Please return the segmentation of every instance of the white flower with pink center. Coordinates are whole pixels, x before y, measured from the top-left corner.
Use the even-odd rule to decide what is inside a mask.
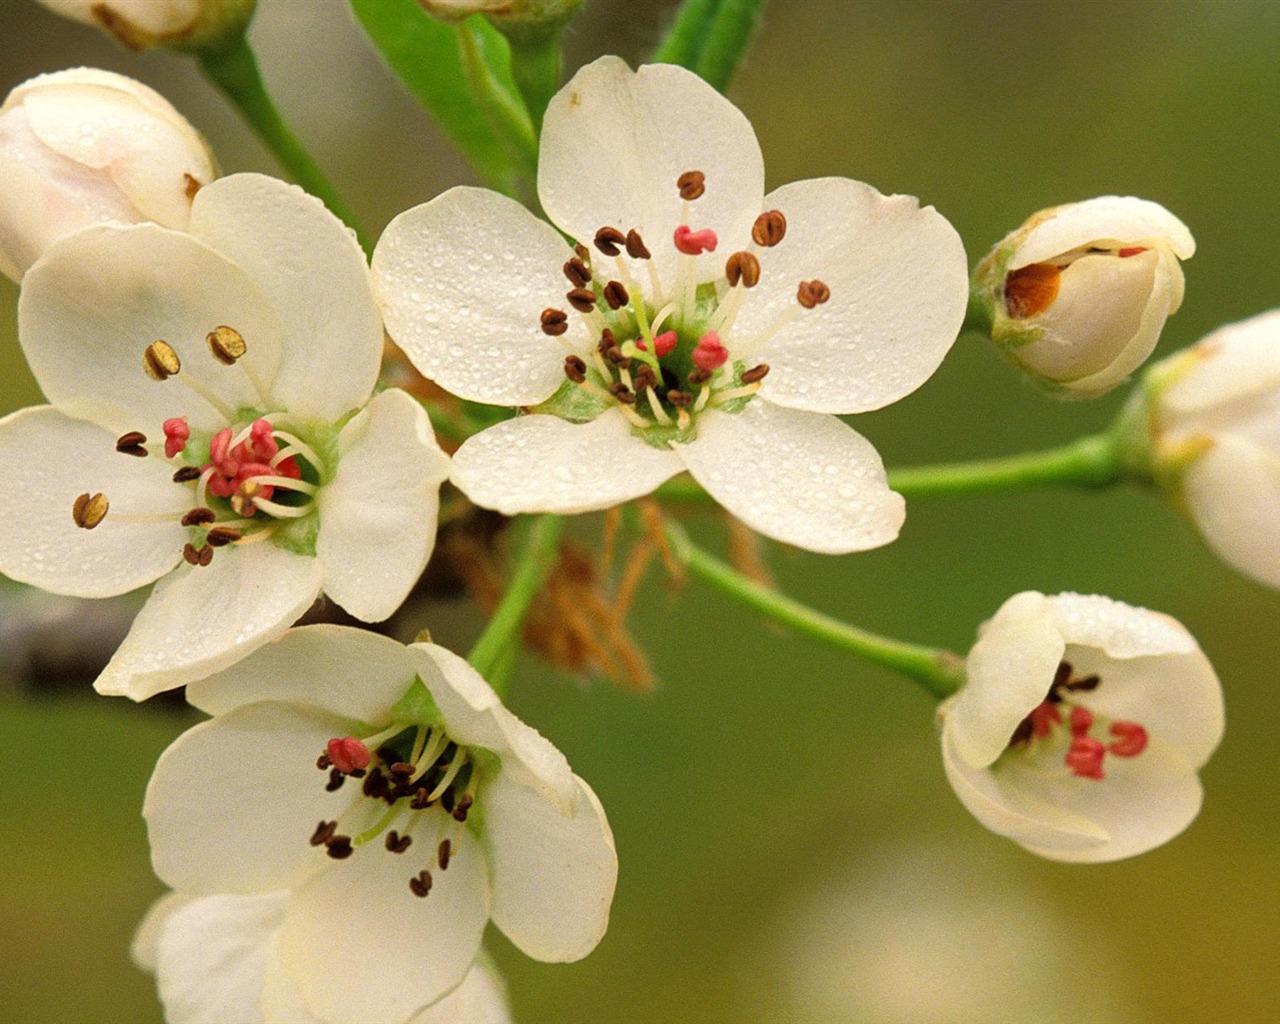
[[[274,937],[275,958],[311,1013],[328,1024],[405,1020],[461,984],[476,957],[489,919],[523,952],[545,962],[574,961],[588,954],[605,934],[618,864],[608,821],[594,793],[547,740],[506,711],[491,688],[463,659],[431,643],[404,645],[366,631],[330,626],[297,628],[226,671],[187,688],[190,702],[215,717],[185,733],[160,757],[144,803],[155,871],[173,889],[192,896],[286,892]]]
[[[1173,618],[1099,596],[1026,592],[1009,599],[984,627],[967,660],[967,684],[940,709],[944,766],[949,781],[964,804],[986,827],[1047,858],[1075,862],[1104,862],[1129,857],[1157,847],[1183,831],[1198,813],[1203,794],[1197,773],[1219,743],[1223,732],[1223,699],[1217,676],[1192,636]]]
[[[284,891],[264,894],[193,896],[171,892],[155,903],[139,927],[131,950],[136,964],[154,976],[169,1024],[333,1024],[312,1012],[281,957],[278,938],[290,895]],[[511,1024],[503,980],[483,954],[453,991],[403,1024]],[[361,1024],[402,1024],[402,1018],[364,1017]]]
[[[957,234],[942,216],[907,196],[885,197],[867,185],[838,177],[795,183],[765,195],[762,157],[751,126],[737,109],[696,75],[672,65],[646,66],[635,72],[608,56],[582,69],[549,105],[541,138],[539,197],[552,222],[579,244],[571,249],[560,233],[513,201],[484,189],[458,188],[395,218],[377,246],[372,266],[389,331],[423,373],[462,398],[531,412],[500,423],[470,438],[455,456],[453,481],[478,504],[505,512],[588,512],[642,496],[684,469],[743,522],[769,537],[818,551],[837,553],[876,547],[896,538],[905,512],[872,445],[834,416],[880,408],[916,390],[936,369],[962,325],[968,293],[965,253]]]
[[[189,233],[148,225],[91,227],[60,240],[27,272],[19,303],[20,342],[50,405],[21,410],[0,421],[0,506],[9,526],[0,537],[0,572],[49,591],[83,597],[110,597],[159,580],[131,631],[95,685],[100,691],[141,699],[220,670],[285,631],[323,591],[359,619],[376,622],[394,612],[418,577],[434,544],[439,488],[449,470],[422,408],[402,391],[374,394],[384,340],[362,253],[350,232],[316,200],[284,182],[258,175],[234,175],[203,188],[194,199]]]

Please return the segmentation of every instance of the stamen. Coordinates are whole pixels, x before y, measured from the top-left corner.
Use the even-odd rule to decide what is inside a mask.
[[[148,376],[155,381],[163,381],[180,372],[181,362],[174,349],[166,342],[158,340],[149,345],[144,351],[143,358],[143,367]]]
[[[672,389],[667,392],[666,398],[669,403],[681,410],[690,405],[693,401],[693,395],[688,392]]]
[[[568,329],[567,314],[560,310],[552,308],[547,308],[542,313],[540,318],[541,328],[544,333],[552,337],[563,335]]]
[[[644,243],[642,238],[636,229],[632,229],[627,233],[626,240],[626,250],[629,256],[634,259],[647,260],[651,258],[651,253]]]
[[[326,753],[332,765],[345,774],[351,774],[354,770],[367,768],[371,760],[370,752],[365,743],[352,735],[340,738],[331,738],[326,745]]]
[[[335,836],[337,825],[337,820],[321,820],[312,835],[309,841],[311,846],[317,846],[325,845]]]
[[[1111,753],[1121,757],[1131,757],[1136,756],[1144,751],[1149,741],[1148,734],[1144,727],[1134,722],[1126,720],[1119,720],[1112,723],[1109,732],[1117,738],[1108,747]]]
[[[584,287],[590,284],[592,280],[592,273],[581,259],[574,257],[562,265],[562,271],[570,284],[576,287]]]
[[[439,844],[437,852],[437,863],[441,871],[447,870],[450,861],[452,850],[452,844],[450,838],[444,838]]]
[[[1099,780],[1104,779],[1103,763],[1105,748],[1100,741],[1087,737],[1077,737],[1073,741],[1069,750],[1064,759],[1066,764],[1077,777]]]
[[[241,531],[223,526],[219,526],[209,530],[206,536],[206,542],[212,547],[216,548],[229,545],[241,539],[242,535]]]
[[[410,891],[416,896],[420,898],[425,898],[429,894],[432,884],[432,879],[431,874],[428,870],[424,869],[417,875],[410,879],[409,884]]]
[[[730,255],[726,262],[725,273],[727,281],[731,287],[735,287],[741,282],[744,288],[751,288],[758,284],[761,270],[758,258],[748,251],[739,251]]]
[[[243,336],[236,330],[228,326],[223,325],[217,327],[205,337],[214,358],[225,365],[229,366],[233,365],[247,353],[247,346]]]
[[[769,372],[770,368],[768,364],[763,363],[743,372],[741,376],[741,382],[745,385],[754,384],[762,381]]]
[[[408,835],[400,835],[396,830],[392,830],[386,834],[385,847],[391,853],[402,854],[408,849],[412,842],[412,837]]]
[[[714,393],[710,401],[713,406],[719,406],[731,401],[752,396],[760,389],[758,384],[735,388],[725,389]]]
[[[655,418],[661,425],[668,426],[673,422],[670,417],[663,408],[654,388],[650,387],[645,389],[644,393]]]
[[[830,297],[830,289],[822,281],[816,280],[803,281],[799,284],[797,292],[797,299],[802,307],[806,309],[812,309],[819,305],[826,303]]]
[[[678,337],[676,331],[668,331],[654,336],[654,354],[660,358],[664,357],[674,350],[678,341]],[[643,341],[636,341],[636,347],[643,351],[649,351]]]
[[[202,470],[198,467],[194,466],[184,466],[175,471],[172,477],[173,482],[178,483],[184,483],[191,482],[200,478],[202,474]]]
[[[350,837],[345,835],[337,835],[328,840],[325,844],[328,856],[336,860],[347,859],[353,852],[353,846]]]
[[[171,459],[183,452],[190,437],[190,430],[186,417],[176,417],[165,420],[162,427],[165,438],[165,457]]]
[[[1120,258],[1128,258],[1142,253],[1148,251],[1147,247],[1139,246],[1119,248],[1116,255]]]
[[[589,249],[581,243],[575,243],[573,250],[579,259],[589,266],[591,262],[591,255]]]
[[[75,525],[86,530],[94,528],[100,524],[107,514],[109,507],[109,501],[103,493],[83,493],[76,498],[73,504],[72,517]]]
[[[207,544],[197,549],[191,542],[184,544],[183,553],[183,558],[189,564],[200,567],[206,567],[212,562],[213,550]]]
[[[330,792],[334,792],[341,788],[345,781],[346,777],[343,773],[336,768],[331,768],[329,775],[329,779],[325,787],[326,791]]]
[[[1074,737],[1086,736],[1094,724],[1094,715],[1087,708],[1077,705],[1072,708],[1069,717],[1069,726]]]
[[[687,224],[681,224],[674,230],[673,239],[675,246],[679,252],[686,255],[695,256],[707,252],[714,252],[718,244],[717,234],[712,229],[702,229],[694,232]]]
[[[776,246],[784,239],[787,229],[787,222],[785,216],[778,209],[762,212],[753,224],[752,233],[753,240],[756,244],[766,248]]]
[[[299,506],[287,506],[266,499],[260,496],[256,496],[251,499],[257,509],[278,518],[302,518],[312,513],[313,509],[313,503],[309,503]]]
[[[465,822],[468,816],[469,811],[474,803],[474,795],[470,792],[466,792],[459,800],[452,812],[453,818],[459,822]]]
[[[623,383],[619,381],[612,384],[608,387],[609,393],[618,401],[627,405],[634,405],[636,402],[636,395]]]
[[[594,242],[598,250],[605,255],[611,257],[619,255],[619,246],[626,243],[626,236],[616,228],[607,226],[599,229],[594,238]]]
[[[596,309],[596,301],[597,297],[595,293],[584,288],[570,290],[566,295],[567,300],[578,312],[589,313]]]
[[[120,436],[116,442],[116,451],[123,454],[127,454],[136,457],[145,457],[148,453],[145,446],[147,438],[143,433],[136,431],[130,431]]]
[[[1004,282],[1004,301],[1007,315],[1014,319],[1025,319],[1043,312],[1053,304],[1060,290],[1061,270],[1050,263],[1037,263],[1022,267],[1009,273]]]
[[[694,413],[699,413],[705,408],[713,393],[711,387],[703,386],[700,391],[693,407]]]
[[[710,374],[724,365],[729,357],[729,352],[722,344],[718,333],[710,331],[701,337],[694,349],[691,357],[694,364],[698,369]]]
[[[616,311],[629,304],[629,295],[627,290],[620,281],[612,280],[606,284],[603,293],[606,302],[612,310]]]
[[[196,527],[214,523],[217,517],[214,511],[206,507],[194,507],[182,517],[180,522],[183,527]]]
[[[318,471],[323,473],[325,465],[312,448],[293,434],[280,430],[275,430],[273,436],[277,439],[284,442],[292,448],[291,454],[299,454],[311,464]],[[274,467],[282,460],[282,453],[278,453],[269,463]]]
[[[677,187],[681,199],[688,201],[693,201],[701,197],[705,192],[705,176],[702,171],[692,170],[681,174],[677,181]]]
[[[565,358],[564,365],[564,371],[567,378],[571,381],[577,384],[583,383],[586,378],[586,363],[578,356],[574,355],[570,355]]]

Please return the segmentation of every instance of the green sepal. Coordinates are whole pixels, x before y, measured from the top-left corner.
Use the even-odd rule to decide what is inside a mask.
[[[271,541],[281,548],[294,554],[310,557],[317,557],[317,540],[319,529],[319,516],[312,514],[299,519],[283,521],[272,536]]]
[[[435,701],[420,675],[415,675],[414,681],[406,692],[391,708],[391,721],[411,723],[433,728],[444,726],[444,719]]]
[[[554,415],[573,422],[584,423],[593,420],[611,407],[613,403],[598,393],[578,385],[567,379],[550,398],[531,409],[533,413]],[[602,390],[608,388],[597,371],[589,368],[586,375],[588,380]]]

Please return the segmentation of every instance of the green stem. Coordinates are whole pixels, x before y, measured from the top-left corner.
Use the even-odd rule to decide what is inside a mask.
[[[372,239],[360,227],[352,209],[344,201],[281,116],[267,90],[254,54],[246,38],[242,36],[225,48],[215,51],[200,51],[199,60],[203,72],[233,103],[290,176],[307,191],[322,200],[330,210],[355,231],[366,253],[372,252]]]
[[[473,97],[493,132],[513,163],[527,182],[536,182],[538,148],[538,137],[528,112],[517,97],[513,97],[495,77],[482,55],[479,42],[470,24],[464,21],[457,27],[464,66]]]
[[[666,535],[675,558],[693,575],[731,598],[795,632],[903,674],[914,680],[933,696],[940,699],[954,693],[964,682],[963,659],[950,651],[895,640],[855,627],[811,608],[750,579],[696,546],[678,525],[667,523]]]
[[[523,27],[512,26],[501,29],[510,46],[512,75],[526,105],[535,135],[540,134],[543,118],[548,104],[560,87],[562,65],[561,34],[567,21]]]
[[[727,90],[740,64],[758,24],[766,0],[722,0],[708,31],[705,44],[694,69],[701,77],[720,91]]]
[[[668,32],[651,57],[651,62],[676,64],[694,71],[703,49],[706,34],[722,0],[685,0]]]
[[[535,519],[530,526],[511,581],[498,607],[468,656],[468,660],[475,669],[488,679],[501,697],[507,679],[498,676],[509,675],[510,664],[505,673],[499,671],[511,654],[511,649],[520,644],[520,632],[529,607],[555,561],[559,538],[563,528],[563,520],[558,516],[544,515]]]

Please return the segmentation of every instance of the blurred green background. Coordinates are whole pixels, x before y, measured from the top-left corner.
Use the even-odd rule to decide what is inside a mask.
[[[1205,811],[1185,836],[1138,860],[1072,868],[1040,861],[978,827],[953,796],[942,775],[929,700],[897,678],[772,630],[713,594],[673,594],[656,578],[644,589],[635,627],[663,682],[652,697],[562,678],[527,662],[511,698],[517,712],[556,742],[603,798],[623,864],[611,930],[596,954],[577,966],[536,965],[494,936],[520,1024],[1118,1022],[1122,1023],[1280,1020],[1280,791],[1273,724],[1280,599],[1219,566],[1171,509],[1134,489],[1101,495],[1049,494],[913,505],[901,540],[884,551],[836,559],[772,549],[768,560],[787,592],[874,629],[966,650],[977,625],[1018,589],[1095,591],[1172,613],[1190,627],[1217,665],[1228,695],[1228,737],[1204,773]],[[1187,300],[1160,344],[1168,353],[1224,322],[1279,304],[1280,5],[1258,2],[1000,3],[777,0],[732,95],[757,127],[771,183],[838,174],[920,196],[953,220],[973,259],[1036,208],[1113,191],[1159,200],[1192,226],[1200,251],[1187,266]],[[12,755],[0,779],[0,1018],[20,1024],[159,1021],[153,985],[125,956],[132,927],[160,888],[149,868],[139,803],[155,755],[193,719],[173,706],[138,708],[83,692],[35,699],[10,678],[0,690],[0,747]],[[252,34],[278,101],[372,229],[469,175],[372,55],[339,0],[263,0]],[[967,336],[925,388],[888,410],[856,419],[891,465],[999,454],[1061,442],[1108,422],[1124,396],[1059,406],[1019,382],[987,344]],[[114,68],[158,87],[208,136],[226,171],[275,168],[220,98],[177,56],[126,54],[98,35],[17,0],[0,1],[0,87],[75,63]],[[670,3],[590,0],[570,37],[571,67],[606,51],[637,61],[657,38]],[[0,411],[37,400],[14,343],[16,288],[0,281]],[[474,611],[457,605],[428,621],[438,640],[463,646],[478,627]],[[38,606],[76,632],[98,627],[92,606]],[[701,535],[718,544],[719,525],[709,520]],[[30,667],[0,658],[11,677]]]

